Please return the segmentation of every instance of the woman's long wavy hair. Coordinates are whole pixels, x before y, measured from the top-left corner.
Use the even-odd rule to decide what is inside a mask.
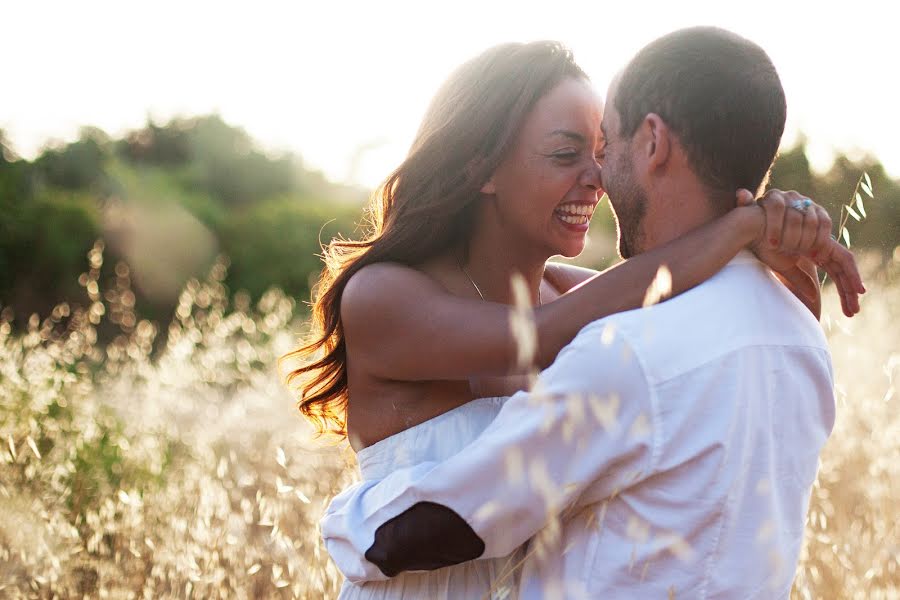
[[[538,100],[566,78],[588,79],[567,48],[557,42],[543,41],[524,44],[514,42],[493,47],[460,66],[446,81],[432,100],[406,159],[376,191],[368,208],[371,229],[363,241],[335,239],[323,250],[325,266],[317,284],[312,313],[312,330],[302,346],[282,358],[300,359],[302,365],[287,374],[288,385],[300,381],[298,407],[303,415],[312,421],[319,433],[327,432],[345,436],[348,387],[346,347],[340,314],[342,295],[349,279],[364,266],[385,261],[414,266],[469,241],[482,187],[510,149],[523,122]]]

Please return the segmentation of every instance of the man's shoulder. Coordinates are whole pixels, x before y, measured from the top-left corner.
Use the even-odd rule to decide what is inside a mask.
[[[719,357],[753,346],[785,346],[808,347],[827,352],[827,343],[819,324],[804,306],[758,262],[746,261],[730,265],[708,281],[679,296],[657,305],[616,314],[590,323],[578,334],[589,338],[595,343],[621,336],[647,372],[648,379],[657,381],[679,375]]]

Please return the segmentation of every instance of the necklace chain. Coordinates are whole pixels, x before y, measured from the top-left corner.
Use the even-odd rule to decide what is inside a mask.
[[[455,256],[458,265],[460,269],[466,276],[478,294],[483,301],[486,299],[480,289],[471,276],[465,268],[462,263],[458,256]]]
[[[457,255],[454,254],[457,264],[462,272],[467,278],[470,282],[482,300],[485,301],[485,296],[469,273],[464,267],[462,262]],[[542,298],[542,294],[539,283],[538,293],[539,299],[539,305],[542,306],[543,304]]]

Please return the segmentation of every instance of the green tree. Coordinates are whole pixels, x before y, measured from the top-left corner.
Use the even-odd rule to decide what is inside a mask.
[[[53,186],[71,190],[81,190],[95,188],[105,183],[105,166],[111,155],[108,139],[103,132],[95,128],[84,128],[78,141],[60,147],[45,150],[35,163],[36,171],[43,180]]]
[[[235,213],[225,227],[222,241],[224,251],[232,259],[227,281],[232,290],[244,289],[257,298],[270,287],[277,286],[300,301],[309,300],[312,282],[322,267],[320,242],[326,242],[340,233],[348,235],[353,231],[353,219],[360,211],[346,208],[337,212],[325,202],[307,202],[291,197],[284,197],[255,205],[239,213]]]

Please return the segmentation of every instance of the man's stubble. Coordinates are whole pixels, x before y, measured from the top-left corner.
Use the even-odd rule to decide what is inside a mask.
[[[610,181],[604,181],[617,226],[618,252],[621,258],[627,259],[644,251],[643,244],[643,225],[647,207],[647,196],[636,180],[634,173],[633,164],[629,156],[624,155],[613,165],[607,165],[606,169]]]

